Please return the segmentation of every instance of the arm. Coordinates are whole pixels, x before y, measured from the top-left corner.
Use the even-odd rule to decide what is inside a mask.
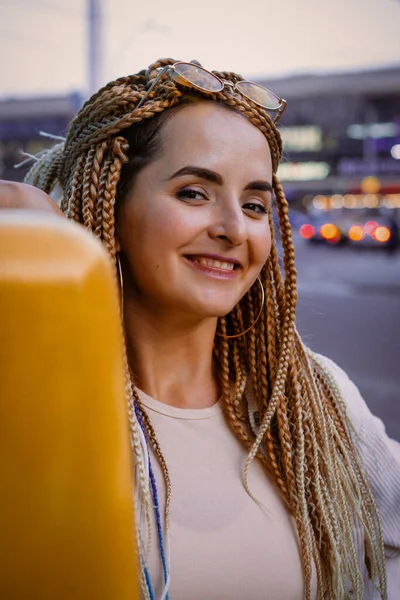
[[[390,438],[387,434],[383,422],[377,417],[372,414],[357,388],[344,371],[328,358],[318,355],[317,357],[334,377],[338,384],[347,408],[348,414],[356,432],[355,440],[368,475],[372,491],[382,518],[384,543],[400,550],[400,443]]]
[[[0,208],[37,210],[47,212],[64,216],[63,212],[49,195],[42,191],[30,185],[0,180]]]
[[[387,434],[383,422],[372,414],[357,388],[344,371],[328,358],[320,355],[316,355],[317,360],[332,374],[338,385],[347,408],[348,415],[355,429],[355,442],[359,450],[381,518],[383,538],[385,549],[389,600],[395,600],[398,596],[400,588],[400,443],[390,438]]]

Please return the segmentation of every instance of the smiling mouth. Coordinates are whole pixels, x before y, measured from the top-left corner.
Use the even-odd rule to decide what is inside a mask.
[[[190,256],[186,255],[185,258],[189,261],[195,266],[203,270],[207,270],[222,273],[231,274],[241,268],[237,262],[227,261],[222,261],[214,258],[201,256]]]

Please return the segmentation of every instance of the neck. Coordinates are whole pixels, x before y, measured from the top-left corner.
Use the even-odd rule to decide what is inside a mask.
[[[128,360],[136,386],[150,396],[168,405],[183,408],[205,408],[213,405],[219,398],[220,392],[213,359],[213,348],[217,319],[213,318],[198,320],[184,318],[180,315],[174,315],[169,311],[152,310],[126,299],[124,303],[124,319]]]

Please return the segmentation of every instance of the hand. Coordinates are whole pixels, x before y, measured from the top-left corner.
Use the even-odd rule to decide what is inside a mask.
[[[52,198],[44,192],[30,185],[26,184],[0,180],[0,208],[38,210],[38,211],[47,212],[64,216],[64,214]]]

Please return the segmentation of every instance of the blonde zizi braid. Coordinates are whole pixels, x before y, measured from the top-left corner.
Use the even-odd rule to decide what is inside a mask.
[[[214,351],[220,363],[221,381],[228,418],[232,430],[249,450],[244,472],[244,484],[250,495],[256,500],[248,486],[248,474],[252,461],[257,458],[276,482],[284,501],[294,517],[299,537],[305,585],[304,598],[310,600],[312,569],[316,572],[319,598],[337,600],[348,598],[350,585],[354,600],[364,599],[363,566],[358,563],[353,533],[355,525],[363,528],[369,573],[382,599],[387,599],[384,551],[379,515],[354,440],[354,436],[338,386],[317,357],[303,345],[295,326],[297,293],[293,243],[286,199],[276,174],[273,183],[283,249],[284,275],[280,268],[273,229],[272,212],[269,213],[272,241],[270,256],[260,275],[265,291],[266,302],[260,318],[253,329],[242,338],[230,339],[216,336]],[[28,175],[27,181],[48,192],[59,182],[63,190],[62,208],[68,217],[81,223],[106,245],[111,258],[115,263],[115,206],[121,171],[129,156],[129,145],[123,132],[132,125],[153,118],[159,113],[184,105],[188,91],[171,81],[158,84],[149,98],[135,111],[135,106],[143,98],[157,74],[157,69],[177,61],[165,59],[152,64],[147,70],[109,83],[88,100],[71,124],[65,142],[42,154]],[[126,368],[127,374],[127,396],[132,445],[136,468],[136,496],[139,509],[138,536],[140,547],[147,547],[151,540],[150,513],[151,507],[146,452],[134,408],[139,399]],[[248,118],[265,136],[271,152],[273,169],[276,173],[282,153],[281,138],[269,115],[262,109],[236,92],[229,86],[221,92],[206,96],[200,92],[190,92],[191,97],[218,102]],[[237,334],[257,315],[260,304],[260,292],[255,284],[230,313],[219,320],[218,332]],[[141,406],[142,419],[164,474],[167,492],[166,522],[168,523],[171,487],[168,469],[149,418]],[[246,407],[246,383],[251,387],[259,416],[256,430],[252,431]],[[242,79],[239,75],[225,72],[214,72],[219,78],[235,82]],[[142,571],[143,595],[149,596]]]

